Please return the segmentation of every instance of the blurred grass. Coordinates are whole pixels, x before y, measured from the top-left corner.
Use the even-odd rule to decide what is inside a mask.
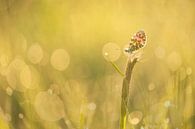
[[[135,128],[147,127],[152,128],[166,128],[193,129],[195,126],[194,97],[194,71],[195,27],[194,23],[195,19],[195,2],[192,0],[174,0],[170,1],[166,0],[159,1],[151,0],[147,1],[141,0],[95,0],[91,1],[85,0],[78,1],[62,0],[0,0],[0,105],[1,109],[0,122],[0,128],[5,129],[40,129],[79,128],[79,124],[81,111],[81,107],[85,107],[83,114],[86,120],[85,123],[88,128],[99,129],[118,129],[119,125],[120,107],[120,98],[122,79],[105,59],[102,54],[102,49],[105,44],[111,42],[115,43],[122,49],[127,44],[131,37],[137,30],[144,29],[148,37],[147,46],[144,51],[143,59],[136,66],[132,77],[132,85],[135,87],[132,94],[133,98],[133,110],[140,110],[143,114],[143,119]],[[27,89],[24,93],[13,89],[11,96],[7,87],[11,87],[6,78],[6,70],[9,65],[16,57],[22,59],[29,66],[37,70],[36,76],[40,76],[40,80],[36,89]],[[39,116],[34,108],[34,103],[36,95],[41,91],[48,91],[49,88],[62,100],[64,108],[65,116],[59,120],[52,122],[46,121]],[[68,67],[65,71],[58,71],[54,69],[50,63],[50,59],[52,52],[59,48],[65,49],[69,53],[70,59],[70,63]],[[27,54],[29,49],[34,43],[38,43],[41,47],[47,56],[44,60],[45,65],[39,64],[33,64],[28,58]],[[125,56],[122,52],[121,56],[115,63],[124,71],[126,60]],[[87,107],[88,103],[96,103],[95,111]],[[164,103],[169,100],[172,106],[165,108]],[[21,119],[17,115],[22,112],[25,118]],[[155,85],[154,89],[150,91],[147,86]],[[59,85],[53,88],[51,88],[52,83]],[[131,121],[128,126],[132,128]],[[168,123],[166,123],[166,119],[170,119]],[[11,120],[7,119],[11,116]]]

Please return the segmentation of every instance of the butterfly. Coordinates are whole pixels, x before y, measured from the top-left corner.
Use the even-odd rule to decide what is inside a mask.
[[[146,35],[144,31],[142,30],[139,31],[133,35],[131,39],[128,47],[126,49],[125,47],[125,52],[130,53],[130,54],[139,50],[144,47],[145,47],[146,43]]]

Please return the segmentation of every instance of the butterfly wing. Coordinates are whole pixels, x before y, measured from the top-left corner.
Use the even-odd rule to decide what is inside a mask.
[[[139,31],[133,35],[131,39],[129,44],[129,48],[126,48],[125,52],[131,53],[136,51],[144,47],[145,47],[146,43],[146,36],[144,31],[141,30]]]

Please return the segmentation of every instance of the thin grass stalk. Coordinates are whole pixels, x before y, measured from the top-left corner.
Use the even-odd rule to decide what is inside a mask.
[[[129,97],[130,83],[132,72],[133,69],[137,61],[137,58],[134,58],[133,60],[129,58],[127,64],[125,74],[122,85],[122,89],[121,104],[121,109],[120,124],[120,129],[126,129],[126,123],[128,112],[128,106],[127,108]]]
[[[111,64],[115,69],[121,76],[124,76],[123,72],[121,71],[115,63],[110,61]]]

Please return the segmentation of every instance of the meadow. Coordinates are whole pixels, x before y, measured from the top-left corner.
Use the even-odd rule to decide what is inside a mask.
[[[0,0],[0,129],[195,129],[195,97],[194,93],[195,89],[195,78],[194,74],[195,64],[195,1],[191,0],[147,0],[47,0]],[[132,36],[140,30],[143,30],[147,37],[147,44],[136,56],[136,63],[131,66],[134,58],[123,49],[128,47]],[[130,78],[129,85],[125,80],[127,73]],[[131,70],[127,70],[129,59]]]

